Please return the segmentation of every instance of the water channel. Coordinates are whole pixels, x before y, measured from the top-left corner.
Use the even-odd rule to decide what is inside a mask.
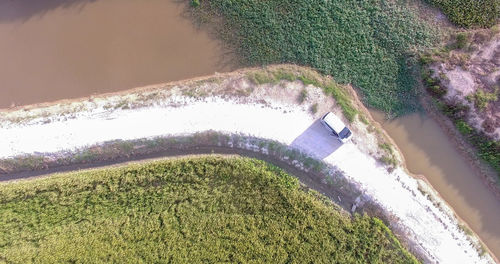
[[[460,218],[466,221],[470,228],[479,235],[496,256],[500,255],[500,203],[497,199],[468,164],[464,157],[460,155],[456,148],[439,126],[432,118],[422,113],[405,116],[388,122],[383,113],[371,110],[372,116],[382,125],[384,129],[400,148],[405,158],[408,170],[414,174],[424,175],[432,185],[454,210]]]
[[[0,108],[7,108],[12,105],[22,105],[62,99],[89,96],[93,94],[127,89],[139,86],[188,78],[236,69],[230,55],[213,39],[205,32],[196,29],[191,22],[183,16],[184,6],[174,1],[152,0],[54,0],[22,1],[0,0]],[[496,255],[500,256],[500,203],[469,167],[437,124],[427,116],[416,114],[390,121],[385,121],[382,114],[373,111],[375,118],[381,122],[388,133],[395,140],[405,157],[408,168],[412,173],[424,175],[441,195],[483,240]]]

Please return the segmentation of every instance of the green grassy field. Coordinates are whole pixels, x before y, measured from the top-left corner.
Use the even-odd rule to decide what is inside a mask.
[[[447,16],[452,23],[462,27],[489,27],[494,25],[499,17],[500,13],[500,0],[426,0],[430,3],[441,9]]]
[[[342,0],[335,1],[313,0],[306,1],[276,0],[263,1],[259,0],[213,0],[200,2],[200,6],[192,5],[193,17],[202,23],[216,27],[220,38],[235,49],[238,56],[245,64],[258,65],[276,63],[293,63],[310,66],[325,74],[332,75],[338,83],[351,83],[362,91],[363,99],[368,105],[392,114],[402,114],[419,108],[413,72],[414,60],[409,58],[419,49],[431,45],[436,38],[437,31],[419,19],[413,9],[400,2],[392,1],[378,1],[364,0],[360,1]]]
[[[297,179],[262,161],[245,158],[204,157],[165,161],[110,169],[70,173],[47,178],[0,185],[0,262],[21,263],[37,262],[46,263],[74,262],[156,263],[160,262],[185,263],[239,262],[262,263],[409,263],[416,261],[399,243],[384,224],[378,219],[359,215],[352,219],[316,193],[305,191],[299,184]]]

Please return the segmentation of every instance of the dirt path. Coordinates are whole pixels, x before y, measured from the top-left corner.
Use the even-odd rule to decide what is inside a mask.
[[[391,229],[405,238],[412,251],[431,263],[493,263],[489,255],[480,256],[477,242],[465,232],[453,212],[434,192],[425,182],[415,179],[399,167],[391,172],[373,156],[378,148],[378,143],[372,133],[368,132],[369,126],[357,120],[350,125],[354,132],[353,141],[342,145],[330,136],[317,121],[325,109],[312,113],[311,106],[318,101],[341,117],[341,111],[330,98],[321,97],[322,92],[313,87],[306,88],[310,98],[298,104],[296,97],[305,87],[298,82],[256,86],[240,78],[199,84],[199,88],[205,85],[227,88],[231,91],[248,91],[244,97],[196,96],[207,90],[187,89],[189,96],[174,87],[168,90],[169,95],[154,94],[157,101],[149,105],[132,107],[126,102],[119,101],[133,96],[95,100],[87,104],[82,110],[64,115],[47,113],[17,123],[5,122],[0,127],[0,159],[18,155],[40,153],[60,153],[102,144],[118,139],[123,141],[157,137],[186,136],[194,133],[213,130],[228,135],[241,135],[269,140],[300,150],[321,161],[338,169],[348,181],[358,186],[370,201],[381,206],[389,217]],[[256,151],[272,151],[272,145],[257,146]],[[291,153],[288,158],[292,164],[298,162]],[[119,103],[104,108],[111,101]]]

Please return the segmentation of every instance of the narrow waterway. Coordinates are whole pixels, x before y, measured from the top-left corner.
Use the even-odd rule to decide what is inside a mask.
[[[8,107],[13,104],[20,105],[86,96],[93,94],[120,90],[168,81],[179,80],[231,70],[231,57],[227,55],[218,42],[210,38],[207,33],[196,29],[188,18],[183,17],[184,4],[169,0],[46,0],[24,1],[0,0],[0,109]]]
[[[372,116],[382,125],[384,129],[396,143],[404,155],[408,169],[414,174],[424,175],[432,185],[453,208],[458,215],[477,233],[498,258],[500,254],[500,203],[488,188],[474,172],[435,121],[425,114],[413,114],[389,121],[385,120],[385,114],[371,110]]]
[[[232,56],[205,32],[196,29],[190,20],[183,16],[184,5],[172,0],[48,0],[25,1],[0,0],[0,108],[85,96],[163,82],[183,79],[235,69]],[[405,156],[409,170],[416,174],[423,174],[443,197],[483,240],[496,255],[500,257],[500,203],[467,165],[437,124],[430,117],[414,114],[385,123],[382,113],[373,112],[375,118],[383,123],[384,128],[396,142]]]

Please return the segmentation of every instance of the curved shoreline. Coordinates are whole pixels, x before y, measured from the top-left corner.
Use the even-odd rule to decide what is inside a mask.
[[[356,122],[356,129],[358,129],[359,133],[358,132],[359,138],[360,138],[358,142],[355,142],[357,147],[361,147],[364,151],[366,153],[370,153],[373,151],[377,151],[378,147],[377,140],[373,136],[367,137],[370,135],[366,135],[362,132],[364,127],[360,122]],[[136,107],[135,105],[126,103],[127,109],[123,108],[111,108],[110,113],[114,113],[115,117],[113,118],[118,118],[121,114],[117,116],[115,116],[119,113],[123,113],[127,112],[128,113],[137,112],[137,110],[132,111],[129,109],[141,109],[153,106],[148,104],[144,102],[139,102]],[[52,122],[56,123],[61,122],[65,122],[60,120],[62,116],[57,116],[52,119],[51,118],[46,116],[44,117],[43,115],[39,116],[34,115],[28,119],[21,122],[29,123],[33,124],[38,122],[49,121],[49,126]],[[404,181],[398,183],[399,187],[396,188],[408,188],[408,190],[407,191],[414,192],[412,196],[418,197],[422,196],[420,195],[422,194],[416,193],[412,190],[416,190],[416,185],[415,187],[416,182],[414,182],[409,179],[404,179]],[[339,157],[332,158],[328,158],[326,157],[331,154],[329,153],[325,153],[328,154],[328,155],[323,157],[329,161],[327,162],[334,162],[331,164],[337,164],[344,167],[344,168],[350,168],[350,177],[355,176],[361,176],[354,172],[360,169],[356,167],[345,167],[346,166],[350,165],[348,164],[338,164],[339,160],[338,159]],[[293,97],[287,99],[293,101],[293,105],[296,105],[292,108],[283,107],[285,108],[283,108],[285,112],[288,111],[294,112],[294,110],[297,114],[301,111],[303,111],[308,112],[308,111],[306,106],[299,106],[297,110],[297,102],[295,102],[295,97],[291,96]],[[436,250],[435,249],[437,245],[433,243],[438,243],[439,245],[439,242],[432,239],[430,241],[429,238],[425,239],[424,239],[429,241],[425,243],[430,243],[435,245],[428,247],[430,244],[425,247],[428,248],[421,253],[431,256],[438,252],[434,252],[432,255],[432,250]],[[268,102],[265,101],[256,105],[255,106],[252,111],[256,111],[256,110],[261,108],[262,107],[275,107],[281,104],[277,104],[271,100],[266,101]],[[270,91],[270,92],[275,91],[277,91],[282,92],[283,88],[282,89],[279,85],[275,87],[265,87],[267,88],[263,90],[261,89],[253,90],[251,94],[256,93]],[[121,105],[120,100],[128,99],[123,97],[132,97],[134,96],[130,94],[131,92],[132,91],[127,91],[126,96],[125,94],[122,98],[118,98],[119,96],[115,96],[116,98],[107,98],[108,102],[110,100],[117,103],[114,106],[119,105]],[[314,152],[317,154],[321,154],[322,150],[321,149],[317,149],[318,146],[310,146],[310,144],[303,144],[299,146],[305,147],[306,153],[308,149],[309,150]],[[383,173],[384,168],[379,168],[369,173],[372,174],[377,173],[381,173],[381,178],[377,179],[386,181],[390,179],[383,179],[388,176],[382,176],[383,175],[391,175],[387,172]],[[300,93],[301,89],[304,89],[304,87],[296,83],[294,84],[293,83],[289,84],[288,83],[285,85],[291,85],[294,87],[290,88],[291,89],[295,89],[295,95],[299,93]],[[441,215],[442,213],[443,212],[438,212],[439,210],[443,210],[443,208],[440,209],[429,207],[428,208],[427,210],[431,210],[432,211],[431,215],[435,215],[432,217],[438,217],[437,214]],[[344,154],[351,153],[350,155],[354,154],[354,148],[352,148],[349,143],[349,146],[346,146],[342,148],[342,153],[346,151],[348,151]],[[65,115],[70,116],[76,116],[76,118],[80,118],[82,120],[86,119],[84,118],[86,117],[82,116],[82,112],[78,112],[74,113],[71,112]],[[368,191],[368,193],[375,191],[374,187],[376,186],[372,185],[366,185],[366,183],[365,182],[364,188],[366,188],[364,192]],[[382,203],[387,208],[388,204],[384,204],[382,199],[381,201],[380,198],[386,199],[390,199],[386,201],[392,201],[392,203],[394,203],[393,199],[389,197],[385,197],[381,196],[379,197],[378,198],[378,203]],[[179,103],[177,106],[173,105],[168,109],[175,109],[175,107],[183,108],[187,105],[190,107],[191,103],[185,104]],[[103,101],[98,101],[102,99],[97,98],[91,102],[88,102],[90,105],[98,103],[102,105],[104,104]],[[402,227],[400,222],[393,222],[394,225],[391,227],[398,229],[398,225],[400,230],[404,232],[404,230],[400,228]],[[247,104],[251,102],[248,98],[243,98],[241,102],[239,100],[237,105],[243,104],[246,102]],[[451,232],[453,231],[447,229],[449,229],[453,228],[453,230],[458,230],[453,232],[458,232],[457,235],[461,233],[459,230],[452,226],[447,226],[446,230],[448,230],[448,231],[445,232]],[[270,130],[267,135],[273,135],[274,137],[283,138],[283,135],[277,135],[272,133],[275,133]],[[89,118],[91,117],[96,118],[96,117],[101,118],[105,118],[105,114],[104,116],[100,114],[99,115],[93,114],[91,114]],[[421,203],[430,204],[425,206],[431,206],[429,201],[418,198]],[[371,166],[376,166],[372,168],[375,168],[379,166],[380,165],[372,164],[372,162],[376,162],[375,160],[368,162],[373,165],[369,165],[368,167],[371,168]],[[168,91],[175,93],[179,91],[172,91],[176,89],[172,89],[173,86],[163,85],[164,86],[168,86],[170,90]],[[192,103],[197,102],[200,102],[204,100],[203,98],[201,99],[193,99]],[[424,243],[423,241],[413,241],[413,243],[417,243],[414,245],[416,246],[419,244]],[[233,85],[240,86],[243,84],[236,82],[234,82],[230,84]],[[364,180],[366,180],[370,181],[377,180],[372,177],[369,177]],[[440,218],[442,222],[443,221],[446,220],[446,221],[450,221],[445,219],[446,218],[451,217],[453,216],[446,216],[445,218]],[[312,132],[315,136],[317,132],[315,127],[314,129],[310,131]],[[160,95],[158,100],[161,100],[168,97],[161,97],[164,95]],[[308,118],[303,120],[313,120],[315,119],[310,117],[306,117]],[[448,256],[451,258],[454,257],[459,257],[452,254]],[[309,121],[305,121],[307,122],[302,125],[309,126],[308,122],[311,122]],[[285,117],[284,114],[280,114],[282,120]],[[414,230],[411,232],[417,232],[412,235],[418,235],[419,233]],[[160,107],[170,107],[164,104],[162,105],[164,106],[157,106]],[[281,98],[281,94],[278,94],[277,98],[273,99]],[[230,76],[232,75],[228,74],[225,74],[224,73],[225,77]],[[235,74],[242,74],[242,72],[238,72],[236,73],[232,73]],[[395,173],[399,175],[399,170],[395,170],[397,171]],[[290,131],[293,131],[292,127],[289,127]],[[266,96],[262,97],[267,99],[268,98],[267,94]],[[396,189],[403,192],[407,192],[405,191],[401,189],[402,190]],[[308,91],[312,93],[315,91],[313,90]],[[301,115],[305,118],[304,112]],[[275,122],[281,118],[279,118],[273,121],[274,122]],[[165,89],[165,87],[162,87],[158,89]],[[328,107],[334,107],[335,104],[332,105]],[[178,133],[182,131],[180,129],[179,132],[176,132],[173,134]],[[311,147],[316,147],[316,149],[311,149]],[[259,99],[257,97],[253,99],[255,100]],[[67,145],[63,145],[67,148],[69,146]],[[373,184],[378,183],[378,181],[374,182],[373,183]],[[296,87],[292,85],[299,85],[299,86]],[[292,101],[287,103],[292,104]],[[17,125],[15,125],[10,124],[15,127]],[[200,130],[202,128],[196,127]],[[439,253],[443,255],[444,252]],[[255,132],[259,131],[254,129]],[[353,156],[356,157],[362,157],[360,156]],[[201,80],[198,77],[197,80]],[[14,111],[9,113],[14,113],[15,115]],[[58,114],[56,113],[52,113],[56,115]],[[292,113],[292,116],[294,116],[294,113]],[[334,148],[336,147],[334,146],[330,146]],[[467,244],[469,242],[463,242]],[[438,261],[435,258],[434,261]],[[424,234],[420,234],[419,236],[423,235]],[[218,105],[221,103],[213,105]],[[274,109],[280,111],[282,110]],[[31,147],[33,146],[27,146],[29,147],[27,148]],[[51,151],[47,150],[49,151],[47,152],[53,152]],[[376,156],[380,154],[380,153],[376,155],[374,156]],[[361,180],[359,179],[359,177],[357,181]],[[201,101],[196,101],[196,100],[200,100]],[[309,103],[313,103],[311,102],[306,102]],[[349,156],[344,156],[347,157],[351,157]],[[445,217],[443,216],[445,215],[441,216],[440,217]],[[294,136],[292,136],[292,138],[292,140]],[[399,177],[398,175],[398,179],[399,181]],[[413,198],[411,199],[415,199],[417,198]],[[400,215],[400,217],[402,216],[404,215]],[[407,230],[405,231],[409,231],[411,230]],[[71,117],[70,119],[67,120],[71,120]],[[98,141],[100,140],[95,139]],[[341,152],[336,151],[339,153]],[[358,161],[355,162],[359,162],[359,159]],[[179,96],[179,94],[176,95]],[[144,96],[147,97],[147,95]],[[136,98],[138,98],[137,95]],[[286,100],[286,98],[283,99]],[[370,122],[373,123],[373,121]],[[283,125],[285,125],[284,122]],[[221,129],[224,130],[224,128]],[[344,159],[343,162],[345,162]],[[403,208],[398,209],[399,210]],[[482,260],[485,261],[485,259]],[[204,84],[199,84],[202,85]],[[149,89],[148,90],[150,93]],[[225,123],[220,123],[223,124]],[[115,128],[118,129],[120,128]],[[383,129],[382,132],[383,134]],[[126,139],[128,138],[123,138]],[[282,141],[284,140],[279,140]],[[373,143],[368,143],[371,142]],[[339,155],[341,154],[336,154]],[[381,194],[383,193],[378,193]],[[395,209],[394,207],[393,210]],[[423,249],[425,248],[420,248]]]

